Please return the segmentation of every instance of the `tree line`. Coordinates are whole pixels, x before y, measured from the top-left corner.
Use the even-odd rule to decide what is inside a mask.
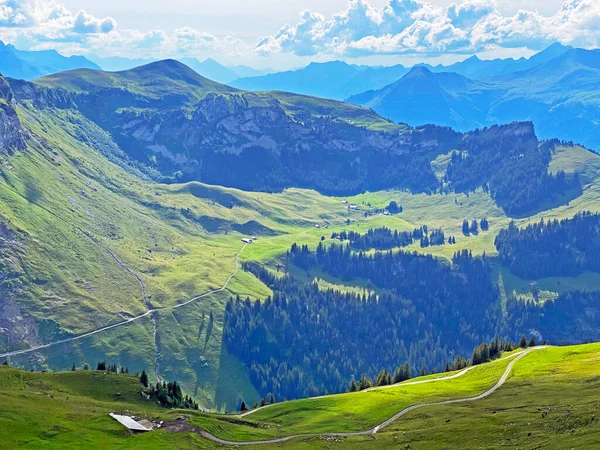
[[[508,228],[501,230],[495,240],[495,245],[499,254],[500,261],[516,275],[526,279],[535,279],[556,276],[575,276],[586,271],[600,272],[600,241],[599,237],[600,223],[600,215],[587,212],[583,212],[576,215],[571,219],[545,221],[544,219],[537,223],[519,229],[513,221],[509,224]]]

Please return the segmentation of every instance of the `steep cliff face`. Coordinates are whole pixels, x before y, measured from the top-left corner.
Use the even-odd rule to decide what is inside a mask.
[[[20,150],[24,148],[25,144],[25,136],[15,109],[16,105],[16,100],[9,84],[1,75],[0,77],[0,153],[11,153],[16,150]]]

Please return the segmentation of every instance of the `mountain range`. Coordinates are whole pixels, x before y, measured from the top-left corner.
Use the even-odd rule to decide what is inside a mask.
[[[212,80],[222,83],[228,84],[239,78],[261,76],[275,71],[271,69],[257,69],[244,65],[225,66],[210,58],[201,61],[196,58],[186,57],[188,58],[180,58],[179,61],[187,65],[201,75]],[[106,71],[111,71],[111,72],[128,70],[157,61],[156,59],[133,59],[121,57],[99,57],[95,55],[89,55],[89,59]]]
[[[244,78],[233,81],[232,86],[242,89],[256,91],[278,90],[342,100],[354,95],[370,90],[378,90],[396,81],[409,72],[412,68],[401,65],[387,66],[365,66],[353,65],[340,61],[319,63],[312,63],[303,68],[256,77]],[[453,72],[469,78],[478,79],[504,75],[521,71],[543,64],[572,48],[556,43],[529,58],[482,60],[475,55],[461,62],[446,66],[442,65],[432,66],[428,64],[419,64],[414,67],[425,67],[433,72]]]
[[[150,381],[175,380],[204,407],[227,412],[274,392],[279,400],[344,391],[353,378],[383,376],[405,362],[411,375],[467,364],[461,355],[475,354],[473,347],[496,337],[518,341],[522,334],[559,343],[598,339],[600,284],[597,232],[600,212],[600,156],[577,145],[555,139],[541,140],[536,120],[487,125],[482,118],[476,130],[463,131],[492,103],[495,117],[517,116],[538,103],[541,112],[560,104],[571,109],[569,127],[591,123],[580,105],[597,102],[597,52],[570,48],[550,60],[524,70],[478,80],[417,66],[403,75],[372,109],[341,101],[281,91],[252,92],[209,80],[178,60],[160,60],[115,73],[84,67],[26,80],[0,76],[0,354],[22,368],[47,370],[68,369],[105,360],[149,375]],[[429,103],[436,121],[454,117],[462,130],[438,125],[413,125],[378,114],[375,109],[398,97],[411,99],[406,109],[414,115]],[[336,64],[337,75],[363,73],[367,69]],[[429,122],[427,113],[414,120]]]
[[[4,76],[29,80],[41,77],[45,75],[68,70],[80,68],[100,69],[100,67],[84,57],[78,56],[64,57],[54,50],[34,51],[24,51],[16,49],[13,45],[6,45],[0,41],[0,71]]]
[[[544,139],[554,137],[579,143],[594,149],[600,149],[600,97],[598,93],[600,85],[600,50],[571,49],[550,60],[528,69],[482,79],[470,79],[456,73],[443,72],[435,73],[425,67],[415,67],[401,79],[379,90],[365,92],[351,97],[347,100],[355,104],[371,108],[385,117],[412,125],[431,123],[448,126],[464,131],[497,123],[527,120],[534,122],[538,135]]]

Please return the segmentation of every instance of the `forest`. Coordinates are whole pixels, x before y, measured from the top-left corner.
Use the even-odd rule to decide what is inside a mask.
[[[518,228],[513,221],[509,224],[508,228],[501,230],[495,240],[495,245],[499,253],[500,261],[516,275],[526,279],[536,279],[557,276],[576,276],[586,271],[600,272],[600,242],[598,235],[600,228],[600,215],[587,212],[582,212],[570,219],[547,221],[542,220],[538,223],[532,224],[524,228]]]
[[[343,241],[349,241],[350,246],[354,249],[359,250],[367,250],[371,249],[384,250],[401,247],[405,247],[410,245],[416,241],[420,242],[421,247],[442,245],[446,242],[444,233],[442,229],[435,229],[430,231],[425,224],[423,227],[415,228],[412,232],[406,231],[399,232],[396,230],[392,230],[386,227],[375,228],[371,228],[365,233],[359,233],[351,230],[332,233],[331,238]]]
[[[289,276],[278,277],[257,265],[248,263],[243,266],[272,288],[274,296],[263,302],[237,298],[229,301],[226,310],[223,337],[228,349],[247,366],[252,382],[261,394],[274,393],[279,400],[344,391],[352,377],[358,379],[363,373],[373,378],[385,367],[391,374],[403,363],[409,364],[415,374],[424,371],[441,370],[459,354],[469,356],[474,346],[494,336],[498,312],[497,292],[490,280],[490,269],[487,261],[464,253],[455,255],[455,267],[431,257],[407,253],[388,253],[367,257],[361,253],[352,257],[347,247],[337,246],[310,253],[306,247],[293,246],[289,257],[300,267],[315,267],[318,258],[327,269],[347,270],[343,277],[351,277],[368,270],[367,276],[382,290],[377,294],[363,296],[331,290],[323,291],[315,284],[303,282]]]
[[[567,176],[562,170],[553,175],[547,170],[557,141],[547,141],[540,143],[533,132],[524,129],[532,124],[523,124],[524,131],[520,136],[514,132],[514,125],[495,126],[470,133],[464,140],[461,148],[462,152],[454,151],[444,177],[450,189],[459,192],[473,191],[481,186],[488,191],[499,206],[510,216],[518,216],[539,208],[543,204],[565,197],[581,195],[581,186],[577,174]]]
[[[225,346],[247,367],[251,381],[261,395],[274,394],[277,399],[284,400],[346,391],[355,380],[356,390],[366,383],[388,382],[401,372],[403,377],[463,366],[470,357],[477,362],[487,357],[483,343],[495,337],[517,343],[524,334],[534,337],[530,342],[571,343],[600,338],[600,292],[570,292],[560,295],[557,300],[540,304],[509,298],[503,315],[496,280],[492,278],[491,259],[485,256],[473,256],[465,250],[456,253],[450,262],[427,255],[402,251],[381,251],[370,253],[353,250],[350,243],[327,246],[320,244],[314,252],[306,246],[292,245],[287,256],[287,266],[295,266],[307,271],[317,269],[343,281],[369,279],[374,289],[368,295],[320,289],[317,284],[273,272],[255,263],[244,263],[243,268],[255,275],[272,289],[274,295],[263,301],[231,297],[226,307],[223,336]]]

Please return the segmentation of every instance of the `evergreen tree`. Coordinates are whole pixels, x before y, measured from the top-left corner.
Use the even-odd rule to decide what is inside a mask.
[[[72,366],[71,371],[74,371],[72,372],[76,371],[76,366],[74,362],[73,362]]]
[[[470,234],[470,230],[468,221],[465,219],[463,220],[462,231],[465,236],[469,236]]]
[[[534,336],[532,336],[528,344],[528,347],[535,347],[537,345],[535,340]]]
[[[244,401],[242,400],[240,408],[241,413],[242,412],[247,411],[247,407]]]
[[[140,381],[143,386],[147,388],[149,384],[148,376],[144,369],[142,372],[140,376]]]
[[[101,371],[106,371],[107,367],[105,360],[97,363],[97,367],[96,370]]]
[[[519,343],[519,347],[522,348],[526,348],[527,346],[527,340],[525,335],[522,335],[520,340]]]
[[[356,382],[353,377],[350,383],[348,390],[350,392],[356,392],[358,389]]]
[[[478,232],[478,224],[476,220],[472,220],[471,225],[469,230],[471,234],[477,234]]]
[[[270,394],[269,404],[274,404],[275,402],[275,398],[273,393]]]
[[[486,218],[482,218],[480,222],[480,227],[482,231],[488,231],[489,229],[489,224],[487,219]]]
[[[266,398],[263,396],[260,402],[260,406],[263,407],[266,405]]]
[[[89,366],[86,362],[83,367],[84,372],[85,371],[89,370]]]

